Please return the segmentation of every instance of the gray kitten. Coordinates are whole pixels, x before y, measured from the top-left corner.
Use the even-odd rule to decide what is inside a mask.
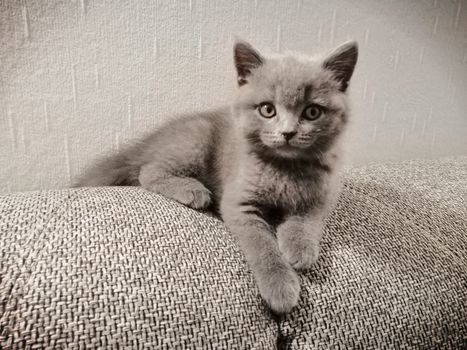
[[[140,185],[146,189],[173,199],[194,209],[217,209],[227,226],[236,237],[251,269],[263,298],[276,313],[288,313],[298,302],[300,287],[296,270],[307,269],[317,260],[324,219],[328,213],[338,190],[337,181],[337,167],[340,160],[339,141],[348,119],[348,111],[346,91],[357,60],[358,51],[356,42],[346,43],[327,55],[319,57],[307,57],[291,54],[264,57],[246,42],[237,42],[234,47],[234,58],[238,76],[238,91],[230,108],[185,117],[169,123],[140,142],[121,153],[94,166],[78,185],[85,186],[120,185]]]

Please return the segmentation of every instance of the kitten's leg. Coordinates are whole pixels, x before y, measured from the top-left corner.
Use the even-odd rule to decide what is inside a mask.
[[[277,233],[278,246],[284,257],[294,268],[298,270],[310,268],[315,263],[318,258],[319,252],[319,244],[322,236],[323,218],[321,215],[309,215],[307,216],[291,216],[283,223],[277,227]]]
[[[142,187],[148,190],[162,195],[175,200],[194,209],[202,209],[208,207],[211,202],[211,192],[200,182],[196,179],[191,177],[182,177],[173,175],[168,171],[164,171],[160,165],[155,163],[150,163],[143,166],[140,171],[139,177],[139,181]]]
[[[282,313],[287,313],[297,304],[300,290],[299,278],[294,270],[285,260],[278,248],[278,246],[270,227],[263,219],[258,216],[255,208],[222,205],[221,209],[223,218],[225,222],[231,231],[236,237],[245,256],[249,266],[252,271],[262,297],[275,312]]]

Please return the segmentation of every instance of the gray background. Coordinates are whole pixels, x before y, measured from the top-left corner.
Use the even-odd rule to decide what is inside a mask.
[[[0,193],[67,186],[97,156],[117,151],[122,145],[184,112],[226,104],[236,87],[232,56],[232,42],[235,35],[248,40],[266,51],[293,50],[311,53],[330,48],[348,39],[359,40],[361,56],[351,87],[354,114],[347,150],[349,163],[354,164],[467,153],[467,2],[462,0],[398,1],[343,0],[337,1],[269,1],[265,0],[213,1],[129,1],[0,0]]]

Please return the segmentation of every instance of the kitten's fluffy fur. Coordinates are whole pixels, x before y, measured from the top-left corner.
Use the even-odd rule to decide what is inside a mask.
[[[348,119],[346,90],[357,60],[357,44],[352,42],[344,44],[328,55],[320,57],[304,57],[292,54],[279,55],[266,58],[245,42],[237,42],[233,51],[238,75],[238,92],[230,108],[187,117],[171,122],[142,141],[112,158],[103,161],[88,172],[79,185],[86,186],[113,185],[140,185],[146,189],[163,195],[195,209],[216,208],[231,231],[237,238],[257,282],[261,295],[274,311],[281,313],[288,312],[297,304],[300,287],[296,269],[307,269],[317,260],[323,223],[337,190],[335,182],[340,155],[339,140]]]

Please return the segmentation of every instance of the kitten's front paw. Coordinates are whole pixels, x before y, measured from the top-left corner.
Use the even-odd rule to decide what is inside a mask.
[[[268,272],[258,278],[258,286],[262,297],[274,312],[281,314],[290,312],[297,304],[299,299],[300,287],[299,279],[295,271],[287,265],[284,265]]]
[[[151,190],[173,199],[185,205],[194,209],[205,209],[211,204],[211,192],[199,181],[193,178],[173,178],[169,181],[167,181],[161,185],[157,184],[157,187]]]
[[[318,228],[314,231],[312,227],[307,228],[313,232],[305,232],[302,226],[292,221],[290,222],[286,222],[277,228],[277,236],[279,249],[282,253],[286,261],[294,268],[298,270],[308,269],[317,261],[319,253],[319,239],[321,235]]]
[[[278,241],[279,248],[282,253],[284,257],[291,265],[294,269],[301,270],[309,269],[317,260],[319,255],[319,244],[311,239],[283,239]]]
[[[186,205],[194,209],[203,209],[208,207],[211,202],[211,192],[200,183],[198,184],[190,184],[183,188],[178,189],[178,199],[181,203]]]

